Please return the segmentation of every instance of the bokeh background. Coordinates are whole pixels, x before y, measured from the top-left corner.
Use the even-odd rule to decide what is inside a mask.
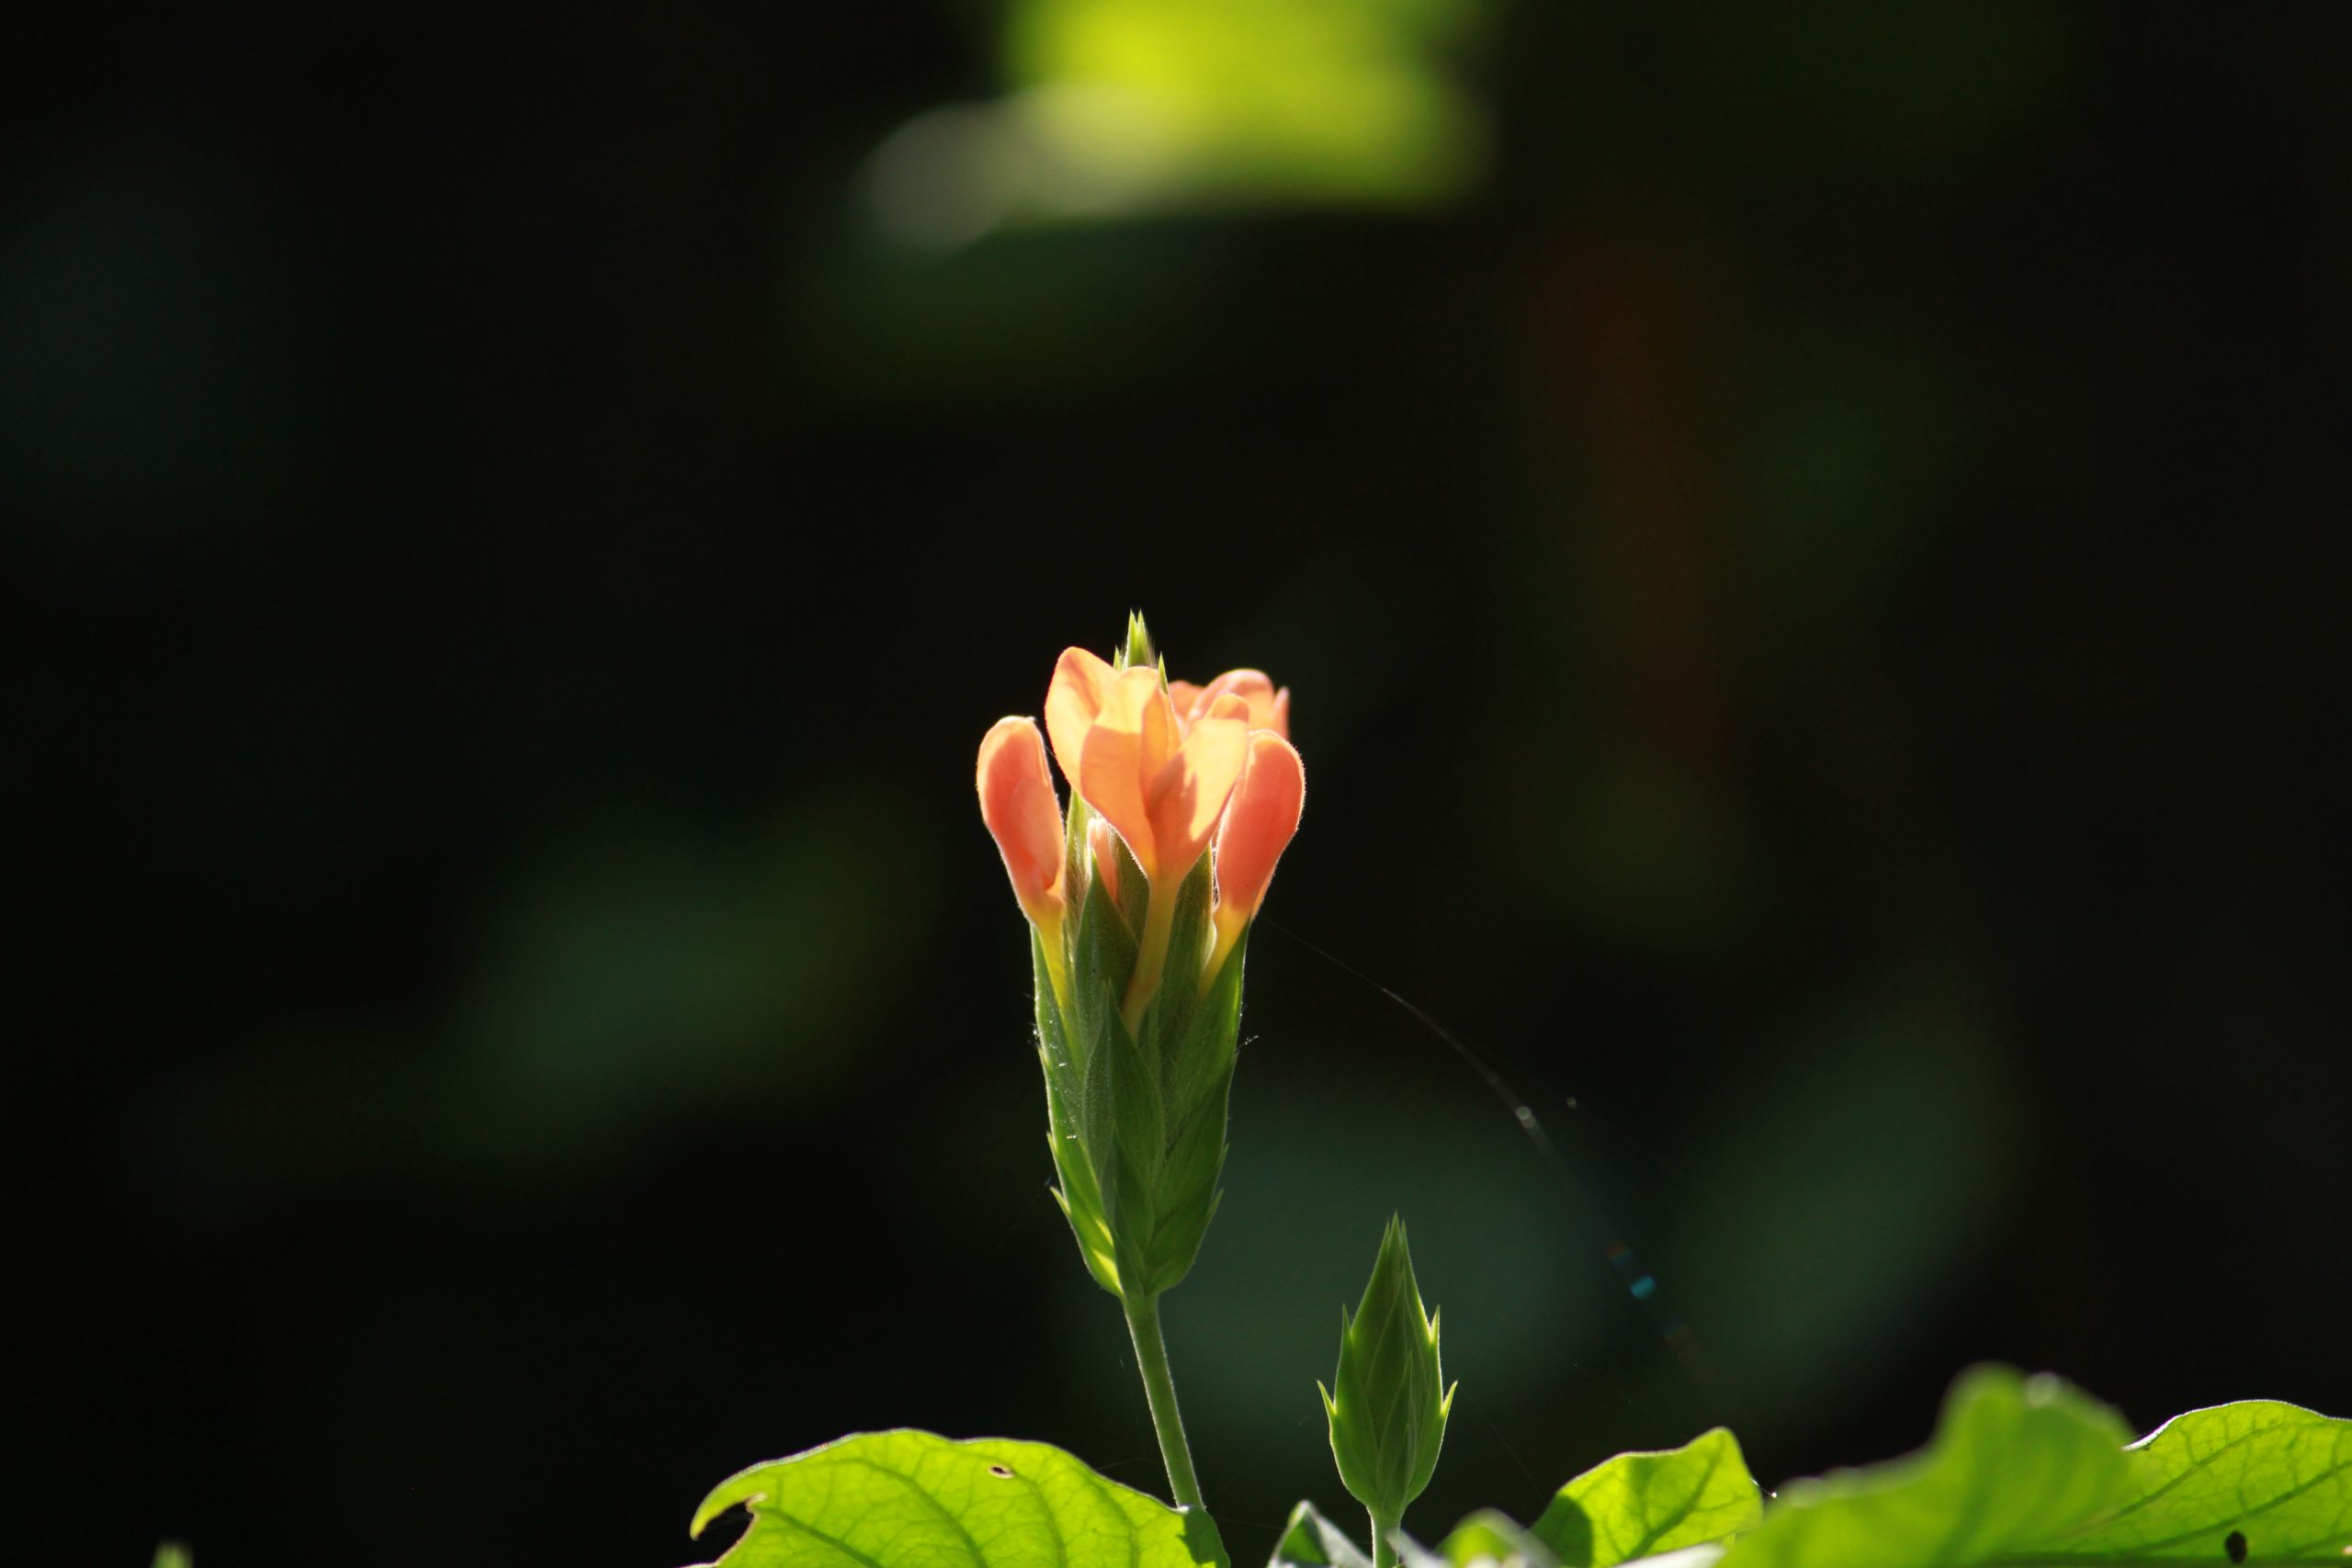
[[[16,986],[9,1559],[140,1564],[159,1536],[189,1538],[206,1566],[549,1562],[673,1568],[703,1491],[746,1462],[891,1424],[1055,1440],[1138,1486],[1161,1484],[1121,1332],[1050,1206],[1021,924],[970,802],[971,752],[989,721],[1039,707],[1053,657],[1145,609],[1179,674],[1256,663],[1293,687],[1310,804],[1254,946],[1227,1198],[1197,1272],[1166,1304],[1207,1494],[1245,1563],[1300,1495],[1339,1505],[1314,1392],[1390,1209],[1405,1213],[1463,1393],[1421,1531],[1487,1503],[1521,1514],[1601,1456],[1733,1421],[1767,1482],[1916,1444],[1955,1369],[1989,1357],[2065,1372],[2147,1426],[2179,1407],[2262,1394],[2352,1414],[2342,864],[2346,364],[2352,364],[2352,10],[1996,6],[1667,8],[1476,0],[1006,0],[1001,4],[385,6],[290,15],[57,11],[0,60],[0,449]],[[1541,1119],[1548,1155],[1449,1044],[1381,987],[1459,1032]]]

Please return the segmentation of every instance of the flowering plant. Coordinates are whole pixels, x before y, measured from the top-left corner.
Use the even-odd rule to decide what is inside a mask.
[[[1009,716],[989,728],[980,747],[977,780],[980,808],[1032,929],[1038,1043],[1058,1201],[1093,1279],[1123,1303],[1176,1500],[1200,1502],[1159,1325],[1157,1299],[1190,1271],[1216,1208],[1237,1046],[1246,933],[1302,813],[1304,768],[1288,738],[1288,694],[1256,670],[1236,670],[1200,688],[1165,679],[1139,615],[1114,661],[1073,647],[1059,657],[1045,703],[1046,726],[1071,795],[1064,818],[1035,720]]]
[[[1138,616],[1111,660],[1071,648],[1055,666],[1043,718],[1006,717],[986,732],[976,773],[980,810],[1027,920],[1056,1193],[1091,1277],[1123,1304],[1176,1506],[1110,1482],[1058,1449],[1000,1439],[952,1440],[908,1429],[864,1434],[741,1472],[705,1500],[693,1531],[741,1505],[752,1518],[723,1568],[1229,1568],[1230,1558],[1203,1504],[1159,1327],[1158,1300],[1192,1269],[1218,1201],[1250,929],[1302,813],[1305,772],[1290,739],[1289,694],[1256,670],[1235,670],[1200,687],[1168,679]],[[1730,1432],[1718,1427],[1675,1450],[1620,1455],[1567,1482],[1528,1526],[1483,1511],[1426,1550],[1403,1531],[1404,1513],[1431,1480],[1453,1403],[1400,1223],[1392,1219],[1357,1311],[1342,1315],[1339,1366],[1322,1401],[1340,1480],[1371,1517],[1370,1549],[1302,1502],[1273,1548],[1272,1568],[2335,1568],[2352,1556],[2352,1423],[2276,1402],[2251,1401],[2184,1414],[2134,1444],[2116,1413],[2056,1379],[1979,1367],[1956,1382],[1930,1446],[1910,1459],[1761,1492]],[[1049,762],[1069,784],[1066,808]]]

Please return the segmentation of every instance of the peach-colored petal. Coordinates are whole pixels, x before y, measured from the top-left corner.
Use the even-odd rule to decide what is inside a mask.
[[[1057,661],[1045,705],[1045,724],[1064,776],[1075,784],[1088,731],[1095,721],[1107,693],[1118,677],[1110,664],[1090,651],[1074,647],[1066,649]]]
[[[1283,686],[1275,694],[1270,721],[1261,728],[1269,728],[1287,740],[1290,737],[1289,711],[1291,692],[1289,688]]]
[[[1178,718],[1181,727],[1189,727],[1202,689],[1190,682],[1171,680],[1166,683],[1172,708]]]
[[[1204,852],[1244,766],[1249,746],[1248,709],[1245,699],[1229,694],[1216,699],[1191,724],[1177,755],[1169,758],[1153,777],[1148,797],[1156,848],[1163,872],[1181,875]]]
[[[988,731],[979,751],[975,779],[984,822],[997,843],[1019,901],[1033,921],[1047,926],[1058,919],[1063,908],[1064,852],[1061,812],[1047,769],[1045,745],[1033,720],[1018,716],[1001,719]]]
[[[1162,866],[1150,806],[1151,784],[1178,749],[1177,726],[1156,671],[1136,666],[1116,673],[1104,691],[1102,706],[1086,731],[1077,777],[1080,795],[1120,834],[1148,880],[1158,885]]]
[[[1119,894],[1119,855],[1117,836],[1104,819],[1098,816],[1088,823],[1088,836],[1095,874],[1107,896],[1115,901]]]
[[[1199,690],[1190,707],[1190,716],[1196,718],[1206,714],[1218,699],[1228,694],[1239,696],[1246,703],[1250,729],[1274,728],[1286,735],[1286,705],[1281,705],[1276,690],[1268,675],[1252,668],[1227,671]]]
[[[1247,764],[1227,810],[1216,841],[1217,919],[1220,934],[1250,919],[1263,898],[1278,860],[1297,829],[1303,807],[1304,782],[1301,760],[1288,741],[1265,729],[1250,734]]]

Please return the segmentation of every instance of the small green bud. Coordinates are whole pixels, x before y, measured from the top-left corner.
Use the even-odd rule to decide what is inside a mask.
[[[1147,630],[1144,616],[1140,611],[1131,611],[1125,641],[1114,663],[1116,668],[1156,667],[1158,660]]]
[[[1344,1486],[1367,1508],[1374,1521],[1376,1549],[1401,1520],[1406,1507],[1427,1487],[1436,1466],[1453,1393],[1442,1379],[1437,1318],[1424,1312],[1401,1219],[1391,1216],[1366,1292],[1351,1320],[1342,1307],[1342,1344],[1332,1389],[1322,1391],[1335,1460]]]

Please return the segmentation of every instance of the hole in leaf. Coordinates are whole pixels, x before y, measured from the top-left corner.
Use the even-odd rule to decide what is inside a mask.
[[[2241,1564],[2245,1562],[2248,1551],[2248,1543],[2243,1531],[2233,1530],[2224,1539],[2224,1549],[2231,1564]]]
[[[1013,1472],[1009,1467],[1001,1464],[991,1464],[989,1468],[990,1474],[1000,1478],[1012,1478]],[[2243,1543],[2241,1540],[2237,1554],[2233,1561],[2243,1561]]]

